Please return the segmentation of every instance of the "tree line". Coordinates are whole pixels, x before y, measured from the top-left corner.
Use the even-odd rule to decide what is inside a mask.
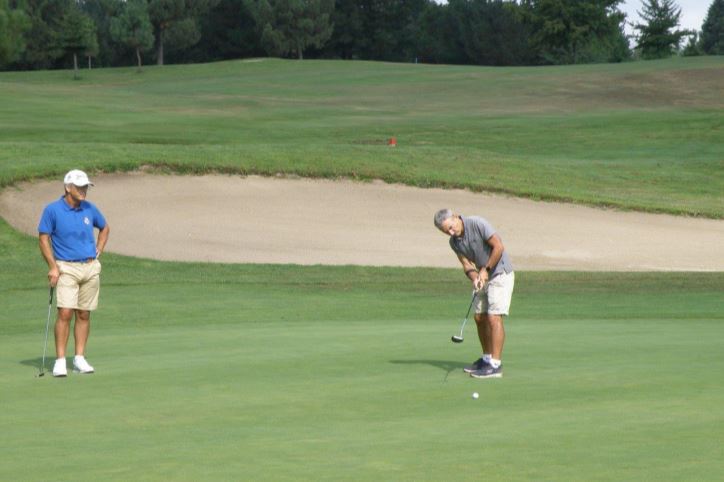
[[[724,0],[713,0],[700,32],[679,29],[681,10],[674,0],[644,0],[633,40],[625,33],[626,17],[619,7],[623,0],[450,0],[443,4],[432,0],[0,0],[0,68],[7,70],[51,69],[56,68],[138,65],[139,70],[144,63],[193,63],[262,56],[305,58],[349,59],[502,66],[618,62],[636,58],[661,58],[680,53],[687,55],[724,54]]]

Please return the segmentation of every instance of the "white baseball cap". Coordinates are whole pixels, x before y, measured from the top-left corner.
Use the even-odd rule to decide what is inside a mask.
[[[86,173],[80,170],[71,170],[65,175],[64,180],[64,184],[73,184],[80,187],[89,185],[92,186],[95,184],[91,183]]]

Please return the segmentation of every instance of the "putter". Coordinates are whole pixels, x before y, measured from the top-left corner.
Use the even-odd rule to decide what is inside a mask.
[[[477,293],[473,290],[472,298],[465,317],[463,321],[461,326],[459,335],[453,335],[450,340],[454,343],[461,343],[464,341],[463,334],[465,326],[475,299]]]
[[[42,362],[39,373],[36,377],[43,377],[45,373],[44,373],[47,344],[49,328],[49,324],[51,313],[52,303],[53,299],[54,287],[51,286],[49,289],[49,302],[45,333],[45,340],[44,344]]]

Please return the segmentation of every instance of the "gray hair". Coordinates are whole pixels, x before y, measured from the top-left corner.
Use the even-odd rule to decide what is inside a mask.
[[[449,208],[445,208],[439,210],[434,217],[434,224],[438,229],[442,229],[442,225],[444,221],[454,216],[454,214]]]

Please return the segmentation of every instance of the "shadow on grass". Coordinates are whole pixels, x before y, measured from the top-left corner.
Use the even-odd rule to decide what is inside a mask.
[[[462,370],[464,364],[458,361],[432,360],[426,360],[414,359],[412,360],[390,360],[390,363],[405,365],[428,365],[442,370],[446,372],[443,382],[446,382],[449,375],[452,371],[458,369]]]
[[[33,367],[39,370],[42,364],[42,356],[37,356],[39,357],[23,360],[21,360],[20,363],[21,365]],[[52,364],[56,358],[54,354],[52,358],[46,356],[45,361],[45,367],[46,371],[49,367],[52,369]]]

